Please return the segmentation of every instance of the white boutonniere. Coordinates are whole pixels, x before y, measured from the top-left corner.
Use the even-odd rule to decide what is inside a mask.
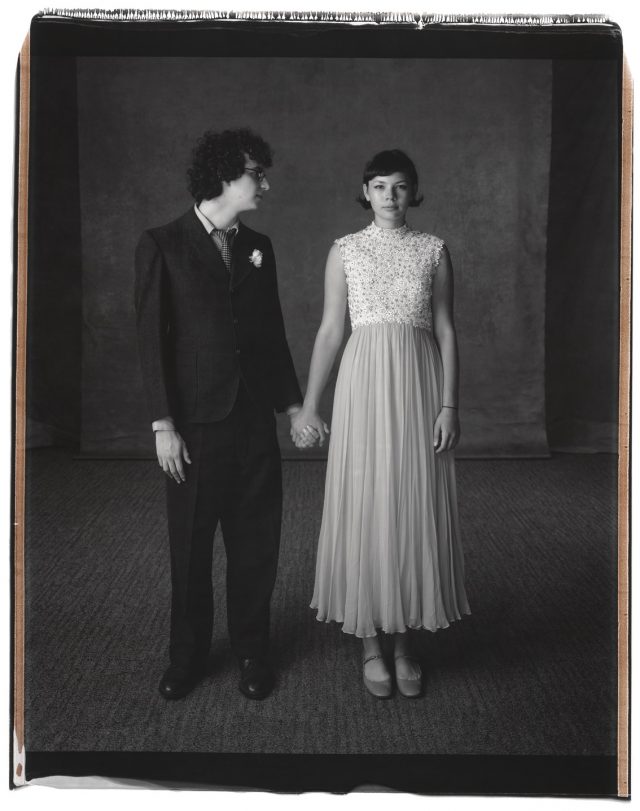
[[[263,256],[262,252],[255,248],[249,258],[254,267],[259,268],[262,266]]]

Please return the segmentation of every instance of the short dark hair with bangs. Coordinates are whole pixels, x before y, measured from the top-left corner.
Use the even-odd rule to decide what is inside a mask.
[[[224,181],[229,182],[242,176],[245,169],[245,154],[263,168],[269,168],[272,164],[272,149],[260,136],[245,128],[217,132],[208,129],[198,141],[192,153],[191,164],[187,172],[189,190],[198,205],[202,200],[216,198],[222,194]]]
[[[413,198],[409,206],[415,207],[419,206],[424,197],[418,194],[418,176],[414,163],[402,150],[393,149],[379,152],[366,164],[363,175],[363,184],[367,185],[369,181],[378,176],[383,177],[399,172],[405,174],[413,190]],[[362,193],[355,199],[366,209],[370,209],[371,205]]]

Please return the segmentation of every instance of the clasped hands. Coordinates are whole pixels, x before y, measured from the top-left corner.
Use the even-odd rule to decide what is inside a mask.
[[[158,462],[163,472],[179,484],[186,481],[186,465],[191,465],[191,459],[186,445],[179,432],[168,426],[156,431],[156,450]],[[290,414],[291,429],[290,433],[295,446],[300,449],[312,448],[317,442],[322,446],[330,431],[326,423],[321,419],[317,413],[307,410],[302,407]]]
[[[317,442],[321,448],[330,432],[329,427],[315,411],[303,407],[290,415],[291,428],[290,433],[293,442],[298,449],[307,449],[313,447]]]

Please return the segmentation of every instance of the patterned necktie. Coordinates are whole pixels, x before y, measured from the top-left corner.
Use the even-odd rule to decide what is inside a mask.
[[[215,235],[215,241],[219,248],[223,260],[228,271],[230,272],[231,268],[231,264],[232,254],[231,254],[233,239],[235,235],[235,229],[219,230],[221,229],[213,229],[212,235]]]

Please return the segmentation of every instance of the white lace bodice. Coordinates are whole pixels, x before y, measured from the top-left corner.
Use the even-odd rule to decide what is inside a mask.
[[[352,328],[374,323],[403,323],[432,330],[431,294],[433,277],[438,265],[444,242],[436,236],[412,230],[406,225],[396,229],[383,229],[373,222],[364,229],[336,240],[341,252],[348,289],[348,303]]]

